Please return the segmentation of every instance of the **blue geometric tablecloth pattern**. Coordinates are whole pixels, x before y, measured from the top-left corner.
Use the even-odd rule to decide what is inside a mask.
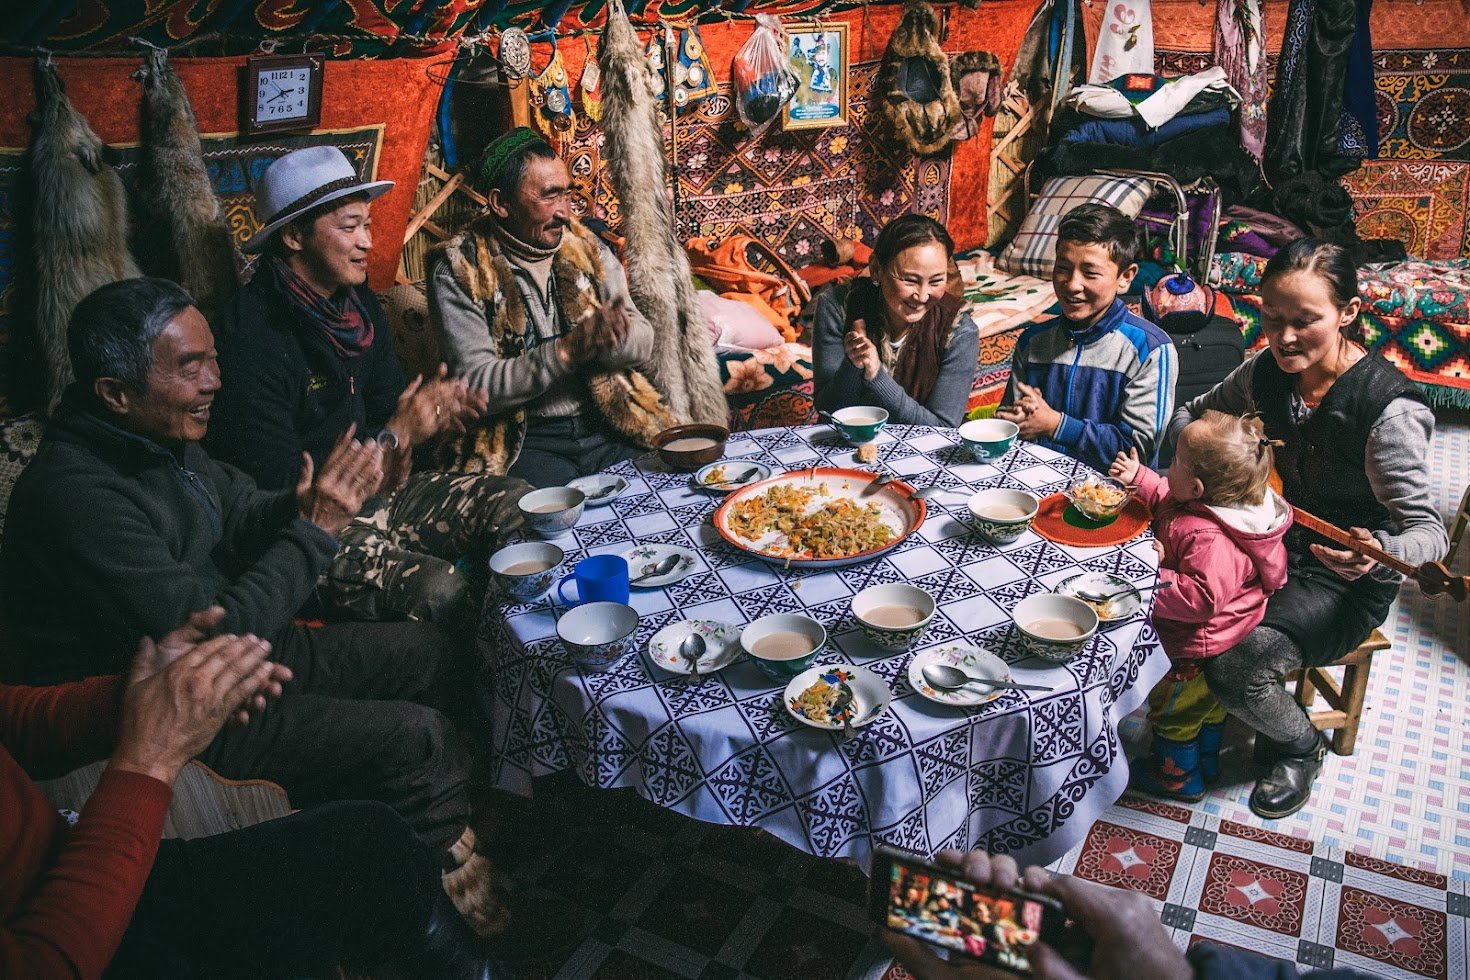
[[[1081,656],[1061,666],[1027,657],[1008,614],[1019,601],[1080,570],[1110,571],[1141,585],[1153,582],[1157,563],[1147,535],[1116,547],[1081,549],[1059,546],[1031,532],[999,549],[974,536],[964,521],[970,491],[1007,486],[1045,496],[1086,468],[1065,456],[1022,442],[996,464],[974,463],[951,430],[891,425],[879,436],[880,462],[914,484],[956,488],[931,501],[925,524],[896,550],[860,565],[819,572],[788,571],[725,545],[708,520],[720,499],[692,488],[688,474],[668,473],[654,454],[613,467],[631,486],[612,505],[588,509],[562,545],[568,572],[580,557],[655,541],[695,548],[701,563],[688,577],[664,589],[634,590],[632,604],[640,611],[639,650],[603,673],[583,672],[568,659],[555,633],[556,606],[548,599],[508,605],[492,591],[479,628],[484,670],[479,689],[493,723],[492,774],[496,786],[529,796],[533,777],[571,768],[590,786],[633,787],[651,802],[708,822],[759,827],[814,855],[852,857],[865,867],[878,842],[928,855],[944,847],[981,848],[1035,863],[1049,862],[1080,841],[1096,816],[1122,793],[1129,776],[1115,724],[1139,705],[1169,664],[1143,614],[1099,635]],[[884,679],[893,693],[893,706],[852,740],[800,725],[783,709],[780,687],[741,659],[696,685],[655,667],[644,648],[655,631],[684,618],[702,618],[739,624],[780,611],[804,612],[826,624],[830,638],[827,660],[863,664]],[[1018,680],[1053,686],[1052,692],[1011,691],[976,709],[940,706],[917,695],[906,678],[911,652],[891,655],[869,644],[850,621],[849,599],[868,585],[899,581],[920,585],[936,598],[939,610],[919,649],[964,638],[1008,660]],[[735,433],[727,443],[727,458],[761,459],[780,471],[815,465],[856,466],[852,449],[836,441],[825,426]]]

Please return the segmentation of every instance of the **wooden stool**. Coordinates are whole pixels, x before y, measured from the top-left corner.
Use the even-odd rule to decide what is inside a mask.
[[[1309,719],[1318,731],[1332,730],[1331,747],[1334,753],[1345,757],[1353,754],[1362,710],[1367,690],[1372,657],[1375,652],[1389,649],[1392,643],[1375,628],[1363,643],[1336,661],[1319,667],[1306,668],[1287,676],[1296,680],[1295,698],[1308,714]],[[1312,706],[1318,693],[1328,705],[1328,709],[1313,711]],[[1343,678],[1340,686],[1328,671],[1337,667],[1344,668]]]

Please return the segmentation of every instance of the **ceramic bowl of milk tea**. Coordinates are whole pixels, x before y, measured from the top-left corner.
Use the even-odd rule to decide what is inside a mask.
[[[857,446],[874,441],[889,419],[889,412],[883,408],[872,406],[851,406],[831,413],[830,417],[834,425],[842,436],[849,444]]]
[[[1022,600],[1014,609],[1012,614],[1025,646],[1035,657],[1052,662],[1068,662],[1084,649],[1096,634],[1099,621],[1095,610],[1087,603],[1075,597],[1051,593],[1039,593]]]
[[[571,659],[585,670],[596,671],[606,670],[635,649],[636,632],[640,618],[638,612],[628,604],[606,601],[594,601],[577,606],[562,615],[556,624],[557,634]]]
[[[958,432],[962,442],[977,461],[984,462],[1004,456],[1012,447],[1019,433],[1019,427],[1014,423],[1001,419],[990,418],[965,422],[959,427]]]
[[[798,614],[780,613],[762,617],[748,624],[741,632],[741,645],[752,661],[765,673],[774,680],[785,682],[804,671],[813,664],[827,642],[826,629],[821,623],[810,617]]]
[[[527,526],[541,535],[555,537],[564,534],[573,527],[581,516],[585,505],[585,493],[579,489],[568,487],[551,487],[533,491],[520,498],[518,506]]]
[[[670,469],[681,472],[692,472],[722,457],[729,432],[725,427],[709,424],[690,424],[671,427],[659,433],[654,441],[661,459]]]
[[[1031,527],[1037,512],[1039,503],[1035,497],[1024,491],[997,488],[979,491],[970,498],[968,505],[972,518],[971,524],[981,536],[995,544],[1008,544],[1014,542]]]
[[[560,576],[565,555],[561,548],[549,542],[528,542],[506,546],[498,550],[489,558],[489,568],[496,582],[505,593],[518,599],[533,599],[545,594]]]
[[[852,599],[851,608],[854,620],[865,637],[877,646],[894,651],[906,651],[926,632],[933,621],[936,609],[935,600],[922,588],[902,583],[869,586]]]

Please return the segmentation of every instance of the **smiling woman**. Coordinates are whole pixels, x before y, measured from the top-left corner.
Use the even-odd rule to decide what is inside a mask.
[[[849,288],[835,285],[818,298],[813,347],[816,406],[827,412],[866,403],[884,408],[895,423],[955,426],[961,423],[978,355],[978,332],[960,300],[948,294],[948,269],[954,246],[944,226],[923,215],[911,214],[896,219],[879,234],[870,265],[871,278],[860,278]]]

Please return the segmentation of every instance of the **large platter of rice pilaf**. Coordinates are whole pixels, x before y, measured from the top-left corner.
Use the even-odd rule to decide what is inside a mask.
[[[925,502],[911,499],[912,487],[900,480],[869,490],[876,475],[868,470],[822,467],[791,471],[731,493],[714,514],[714,527],[727,543],[758,558],[802,568],[830,568],[861,562],[893,550],[922,525],[927,512]]]

